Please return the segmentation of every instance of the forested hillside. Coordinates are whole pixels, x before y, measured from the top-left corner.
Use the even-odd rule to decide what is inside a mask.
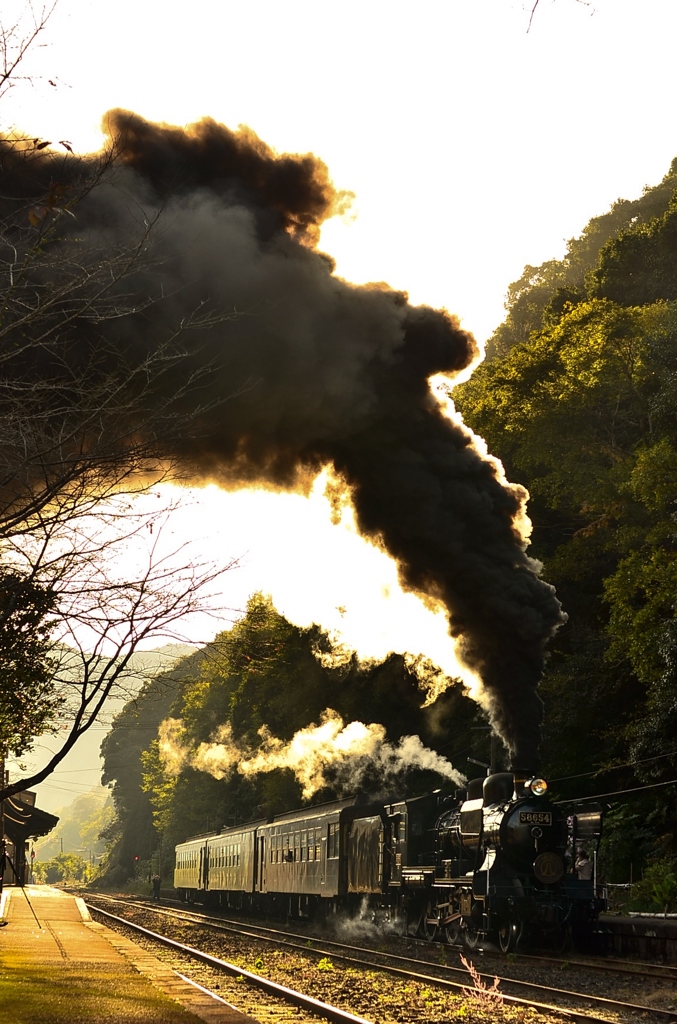
[[[509,288],[506,319],[489,343],[487,361],[451,396],[465,419],[504,463],[509,479],[529,488],[534,553],[544,564],[544,577],[555,585],[569,619],[554,641],[541,691],[546,707],[542,769],[562,799],[621,792],[609,800],[601,868],[607,879],[622,883],[648,869],[647,879],[662,878],[661,902],[677,901],[677,808],[673,780],[677,775],[677,556],[675,515],[677,495],[677,160],[661,184],[634,201],[618,201],[608,213],[593,219],[561,260],[530,268]],[[173,845],[190,834],[295,806],[303,801],[302,785],[289,766],[247,774],[231,766],[211,773],[180,753],[221,738],[218,753],[260,749],[263,735],[280,745],[333,709],[345,722],[380,723],[390,744],[412,733],[469,775],[482,774],[466,757],[488,758],[488,739],[480,711],[457,689],[448,690],[432,707],[424,708],[418,683],[398,655],[365,669],[353,658],[340,658],[320,628],[294,628],[261,596],[253,598],[242,621],[144,692],[119,716],[104,746],[107,781],[113,781],[118,820],[109,828],[108,878],[121,881],[133,874],[136,854],[145,870],[160,864],[169,878]],[[399,791],[421,792],[440,783],[440,776],[419,766],[398,776]],[[312,799],[328,798],[341,790],[330,771]],[[158,726],[169,718],[176,722],[170,741]],[[649,906],[656,894],[649,883],[643,897]],[[365,773],[362,784],[379,785]]]
[[[502,459],[510,479],[524,483],[531,495],[529,510],[534,527],[532,552],[545,563],[544,576],[555,585],[570,619],[551,645],[551,660],[541,692],[546,703],[545,766],[552,777],[572,777],[561,785],[568,796],[654,786],[613,801],[607,847],[618,881],[649,859],[663,858],[667,869],[677,854],[677,810],[674,785],[655,786],[677,778],[677,525],[677,161],[663,182],[635,202],[617,202],[609,213],[591,221],[580,238],[570,242],[566,259],[531,268],[509,289],[507,319],[490,341],[488,359],[452,396],[467,423],[486,440],[490,450]]]
[[[112,846],[104,869],[109,882],[120,882],[161,862],[163,876],[171,879],[173,846],[193,834],[300,806],[304,802],[301,784],[288,766],[244,774],[236,770],[211,773],[184,761],[168,771],[169,758],[161,758],[157,727],[168,718],[182,722],[181,741],[193,751],[228,728],[229,742],[241,751],[257,752],[262,746],[261,729],[282,743],[313,723],[319,724],[329,708],[345,721],[382,724],[389,752],[403,736],[418,735],[425,745],[467,771],[466,757],[488,758],[489,741],[486,729],[473,732],[471,727],[485,724],[478,707],[457,688],[448,691],[431,707],[421,707],[424,696],[415,675],[406,668],[402,657],[393,654],[382,663],[362,667],[354,657],[340,657],[321,628],[298,629],[278,613],[268,599],[256,594],[249,602],[246,615],[230,630],[219,634],[207,648],[179,663],[175,670],[159,678],[117,717],[103,747],[106,783],[115,780],[113,794],[118,816],[107,832]],[[404,763],[389,767],[390,779],[395,779],[399,791],[425,792],[443,781],[436,772]],[[318,802],[345,792],[345,785],[330,764],[313,799]],[[357,758],[356,784],[372,790],[384,783],[368,757]]]

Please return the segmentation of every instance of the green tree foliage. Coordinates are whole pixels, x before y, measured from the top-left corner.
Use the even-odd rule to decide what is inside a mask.
[[[107,853],[102,864],[102,880],[111,884],[121,884],[134,875],[135,856],[148,862],[159,847],[158,835],[153,826],[152,808],[147,793],[142,789],[143,773],[141,754],[155,740],[159,723],[167,716],[174,701],[183,675],[191,675],[197,671],[196,665],[204,655],[198,651],[178,661],[174,668],[146,682],[139,692],[114,719],[111,731],[104,738],[101,748],[104,764],[102,779],[103,785],[111,785],[116,816],[102,829],[101,836],[107,843]]]
[[[639,883],[633,887],[631,909],[645,909],[655,912],[674,912],[677,908],[677,861],[666,858],[654,863],[648,867]]]
[[[433,708],[422,708],[424,694],[401,657],[392,655],[383,662],[364,667],[353,657],[340,656],[320,627],[297,628],[277,612],[268,599],[256,594],[250,601],[245,616],[200,653],[177,666],[173,698],[168,689],[161,701],[151,702],[146,692],[120,715],[104,745],[106,780],[115,779],[114,795],[119,819],[109,832],[115,841],[108,868],[119,881],[132,874],[134,852],[147,860],[152,846],[164,852],[161,875],[171,878],[174,845],[190,835],[289,809],[302,804],[301,787],[288,768],[246,777],[234,771],[219,779],[185,764],[177,775],[168,774],[160,755],[157,734],[159,722],[170,715],[184,722],[184,741],[192,748],[211,739],[220,727],[228,724],[237,743],[254,750],[260,745],[259,729],[265,725],[275,736],[287,742],[300,729],[319,721],[324,710],[331,707],[347,721],[378,722],[385,727],[388,739],[396,742],[403,735],[417,734],[432,749],[453,734],[454,744],[440,751],[454,762],[456,753],[484,754],[485,736],[469,731],[478,718],[477,706],[455,688],[443,695]],[[401,791],[424,792],[441,783],[438,774],[416,770],[401,778]],[[335,791],[330,784],[313,799],[332,799]],[[381,780],[367,778],[364,784],[378,790]]]
[[[546,707],[545,764],[565,793],[597,792],[675,778],[677,751],[677,526],[677,206],[671,195],[677,187],[677,161],[663,182],[635,203],[616,204],[610,213],[591,222],[583,236],[570,244],[566,260],[528,269],[511,291],[512,308],[497,336],[510,340],[452,395],[465,420],[503,461],[509,477],[524,484],[530,491],[534,554],[545,563],[545,576],[556,585],[570,622],[555,639],[543,690]],[[674,788],[666,787],[636,798],[629,813],[647,827],[653,840],[639,843],[643,855],[677,852]],[[613,870],[628,870],[631,861],[617,843]],[[569,779],[588,770],[602,770],[598,777]],[[531,310],[518,331],[515,326],[524,310]]]
[[[50,613],[54,610],[55,598],[54,592],[17,571],[5,568],[0,571],[0,752],[11,752],[18,757],[31,747],[34,737],[40,734],[51,721],[63,701],[54,683],[54,662],[50,655]]]
[[[249,602],[246,616],[229,631],[218,636],[200,666],[200,675],[185,682],[173,712],[184,721],[185,742],[192,748],[211,739],[219,726],[229,723],[235,741],[255,750],[260,744],[259,730],[264,726],[282,740],[290,740],[299,729],[318,722],[325,708],[334,708],[346,721],[380,722],[392,741],[415,732],[428,745],[435,745],[430,711],[421,707],[423,697],[415,678],[405,667],[401,657],[391,656],[382,663],[365,668],[353,657],[335,664],[335,653],[327,636],[316,626],[301,630],[276,612],[269,599],[257,594]],[[145,786],[156,809],[156,822],[173,844],[193,832],[283,811],[302,803],[300,786],[289,770],[281,769],[246,778],[235,772],[221,780],[186,766],[173,781],[166,775],[155,743],[144,756]],[[436,715],[453,716],[460,733],[466,733],[476,711],[469,700],[453,690],[442,701]],[[417,770],[401,784],[422,791],[439,784],[439,776]],[[337,794],[330,785],[316,796],[318,800],[332,798]],[[370,783],[377,789],[380,781],[375,777]]]
[[[575,301],[586,294],[586,280],[590,272],[599,273],[598,260],[604,247],[609,243],[609,274],[615,264],[611,254],[619,233],[641,231],[655,218],[661,218],[667,211],[677,186],[677,157],[659,186],[647,187],[639,199],[632,201],[618,199],[606,214],[592,218],[580,236],[569,241],[563,260],[550,260],[537,267],[527,265],[521,278],[509,286],[506,298],[506,319],[497,329],[487,345],[487,358],[504,357],[514,346],[528,341],[532,332],[538,332],[551,318],[553,301],[557,304],[557,292],[560,302]],[[652,300],[630,298],[630,291],[624,292],[621,271],[619,275],[620,289],[625,298],[614,300],[629,305]],[[615,298],[608,291],[593,291],[594,296]],[[658,294],[654,297],[675,298],[674,294]]]
[[[89,862],[79,854],[64,853],[58,855],[47,861],[35,861],[33,868],[33,876],[36,882],[51,884],[62,882],[70,883],[75,882],[85,882],[89,880],[91,873]]]
[[[677,203],[673,197],[668,209],[664,214],[649,221],[636,223],[608,242],[601,251],[597,267],[591,272],[588,283],[590,294],[600,297],[605,297],[624,305],[637,305],[654,302],[661,299],[677,300],[677,276],[674,271],[677,258]]]

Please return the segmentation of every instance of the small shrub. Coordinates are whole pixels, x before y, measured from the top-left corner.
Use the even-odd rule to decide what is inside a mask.
[[[319,961],[317,965],[317,969],[321,971],[330,971],[334,969],[334,964],[326,957],[322,957]]]
[[[632,901],[630,905],[630,909],[669,912],[677,910],[677,861],[671,858],[665,858],[649,866],[644,872],[643,879],[632,887]]]
[[[473,984],[473,989],[463,989],[463,993],[468,999],[472,1000],[477,1008],[482,1010],[491,1011],[502,1007],[504,1002],[503,995],[498,989],[499,980],[496,976],[491,987],[486,984],[473,964],[460,954],[461,961],[472,978]]]

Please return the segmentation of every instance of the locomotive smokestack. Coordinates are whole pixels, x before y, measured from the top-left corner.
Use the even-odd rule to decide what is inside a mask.
[[[325,166],[313,156],[276,155],[247,128],[236,133],[207,119],[187,129],[152,124],[133,114],[114,110],[107,119],[117,156],[103,184],[77,205],[73,234],[82,248],[107,238],[112,246],[133,243],[140,210],[149,224],[162,215],[154,243],[154,265],[134,278],[140,296],[162,293],[168,298],[135,314],[99,325],[127,360],[153,351],[207,299],[219,308],[245,311],[243,315],[184,337],[188,352],[181,371],[184,376],[210,366],[192,434],[168,454],[181,458],[189,476],[233,489],[245,486],[304,490],[323,466],[331,465],[349,488],[360,532],[396,559],[402,586],[444,607],[464,665],[481,680],[492,724],[518,762],[535,763],[542,712],[537,686],[543,670],[545,644],[564,619],[552,587],[540,580],[540,566],[527,556],[526,491],[506,481],[501,467],[457,417],[452,417],[431,394],[429,379],[437,373],[452,378],[477,356],[475,340],[447,312],[409,305],[406,296],[381,286],[355,287],[333,276],[331,261],[314,249],[322,221],[345,205],[346,197],[333,190]],[[53,170],[49,155],[35,155],[30,173],[47,185]],[[59,163],[61,179],[80,175],[88,162],[74,159]],[[178,382],[166,373],[168,392]]]
[[[514,799],[519,799],[527,795],[527,790],[525,786],[526,782],[534,777],[534,771],[513,767],[509,770],[512,772],[514,781],[514,791],[513,795]]]

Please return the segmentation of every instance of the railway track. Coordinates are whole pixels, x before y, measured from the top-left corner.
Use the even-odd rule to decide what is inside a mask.
[[[654,980],[664,984],[677,984],[677,967],[666,965],[648,965],[635,961],[605,960],[598,958],[571,957],[523,953],[506,955],[490,947],[480,948],[474,954],[462,945],[439,944],[411,936],[403,936],[400,940],[423,951],[460,950],[472,961],[474,955],[480,957],[480,962],[494,960],[503,965],[535,965],[550,964],[560,969],[572,970],[577,969],[638,979]],[[186,919],[264,939],[297,941],[304,944],[300,948],[307,949],[309,941],[340,949],[347,948],[345,942],[335,942],[325,936],[294,933],[288,929],[272,928],[250,921],[245,921],[188,909],[179,901],[164,901],[162,908],[156,903],[142,898],[128,897],[120,901],[145,907],[159,913],[174,914],[167,908],[167,903],[175,903],[177,914]],[[436,965],[437,961],[426,958],[414,961],[407,955],[407,962]],[[373,954],[374,950],[355,946],[354,950]],[[120,897],[110,897],[106,894],[100,894],[100,898],[116,901]]]
[[[131,929],[149,939],[218,970],[244,981],[263,990],[268,995],[301,1008],[318,1018],[331,1021],[335,1024],[372,1024],[364,1018],[345,1011],[275,982],[215,956],[155,932],[125,918],[111,913],[91,903],[87,903],[88,909],[106,920]],[[202,989],[221,1001],[226,1002],[211,990],[199,985]],[[194,980],[182,975],[178,975],[192,984],[197,984]]]
[[[189,923],[215,931],[273,944],[300,952],[306,956],[331,957],[353,969],[384,971],[391,975],[454,992],[466,992],[472,983],[465,968],[380,950],[368,949],[324,938],[296,935],[285,930],[231,920],[196,911],[163,907],[143,901],[135,901],[132,906],[184,924]],[[673,1009],[609,998],[589,992],[543,984],[537,981],[497,975],[504,1001],[520,1006],[534,1006],[542,1012],[565,1014],[568,1018],[584,1021],[634,1020],[639,1015],[659,1021],[677,1021],[677,1012]],[[474,959],[482,984],[490,987],[496,975],[479,969],[482,957]],[[641,974],[629,967],[622,967],[623,971],[636,977],[665,981],[662,975],[655,973]],[[130,906],[130,901],[107,896],[98,896],[105,901]],[[581,961],[581,969],[593,970],[604,966]],[[529,957],[521,959],[552,962],[552,958]],[[517,958],[513,958],[509,966],[514,970]],[[451,952],[454,947],[437,947]],[[572,961],[567,961],[567,970],[572,969]],[[600,1015],[592,1015],[589,1010],[596,1010]],[[423,943],[428,950],[430,943]]]
[[[542,965],[551,964],[559,968],[576,968],[604,973],[604,974],[657,980],[664,983],[677,983],[677,967],[660,964],[648,964],[637,961],[625,961],[617,959],[606,959],[573,955],[569,956],[540,954],[519,953],[503,954],[494,947],[487,946],[479,948],[481,953],[486,959],[494,958],[505,963]],[[424,949],[434,948],[430,941],[408,936],[406,942],[417,945]],[[450,947],[464,949],[462,945]]]

